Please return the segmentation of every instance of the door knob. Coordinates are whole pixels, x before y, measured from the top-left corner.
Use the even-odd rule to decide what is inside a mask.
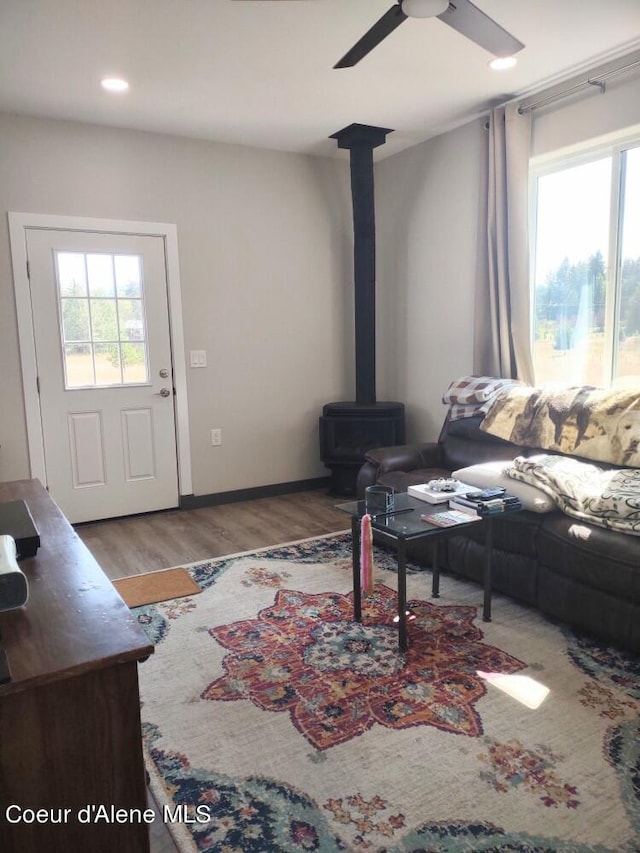
[[[159,376],[162,378],[168,378],[169,374],[169,373],[168,369],[164,368],[159,370]]]
[[[171,392],[170,389],[165,387],[160,390],[161,391],[155,394],[156,396],[158,395],[162,397],[166,397],[170,396]]]

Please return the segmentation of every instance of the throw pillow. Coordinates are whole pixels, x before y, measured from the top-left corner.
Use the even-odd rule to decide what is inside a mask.
[[[479,413],[485,414],[496,396],[516,385],[522,384],[517,380],[486,376],[479,376],[467,375],[451,382],[441,401],[449,406],[448,418],[453,421],[474,416]]]

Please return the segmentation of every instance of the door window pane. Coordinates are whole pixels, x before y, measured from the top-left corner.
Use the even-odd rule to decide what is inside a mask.
[[[119,337],[118,330],[118,320],[116,308],[116,299],[91,299],[90,304],[91,316],[92,338],[95,341],[117,341]]]
[[[140,341],[144,340],[144,319],[142,313],[142,305],[140,300],[120,299],[118,301],[120,332],[121,340]]]
[[[115,295],[115,291],[113,267],[113,256],[104,254],[87,254],[86,259],[89,292],[91,296],[96,297],[102,296],[107,297]]]
[[[134,383],[143,382],[146,374],[146,349],[144,343],[138,343],[122,342],[121,347],[122,367],[124,382]]]
[[[117,343],[99,344],[94,344],[95,382],[96,385],[112,385],[121,383],[121,372],[119,346]]]
[[[114,255],[103,253],[81,253],[59,252],[56,256],[56,263],[62,346],[65,374],[65,388],[73,388],[145,383],[149,381],[141,258],[136,255]]]
[[[57,256],[57,260],[59,287],[61,297],[74,296],[86,296],[87,292],[86,278],[85,257],[82,253],[76,253],[60,252]]]
[[[89,327],[89,308],[87,299],[71,298],[65,298],[61,300],[62,321],[63,327],[63,339],[65,343],[74,342],[86,341],[90,340]]]
[[[66,379],[66,387],[69,388],[91,386],[95,384],[95,378],[93,360],[92,348],[90,344],[74,344],[64,346],[64,355]]]
[[[140,260],[139,256],[131,255],[116,255],[114,259],[117,296],[122,297],[132,297],[141,298],[142,292],[142,285],[140,265]]]

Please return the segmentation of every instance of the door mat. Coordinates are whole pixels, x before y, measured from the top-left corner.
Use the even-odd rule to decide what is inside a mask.
[[[201,592],[201,589],[185,568],[177,567],[138,575],[112,581],[118,592],[128,606],[132,608],[160,602],[181,597],[194,595]]]

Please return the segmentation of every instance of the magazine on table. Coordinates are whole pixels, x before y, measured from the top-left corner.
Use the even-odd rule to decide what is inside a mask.
[[[422,520],[430,524],[440,527],[450,527],[465,524],[471,521],[479,521],[481,516],[470,514],[469,512],[450,509],[432,513],[426,513],[421,516]]]

